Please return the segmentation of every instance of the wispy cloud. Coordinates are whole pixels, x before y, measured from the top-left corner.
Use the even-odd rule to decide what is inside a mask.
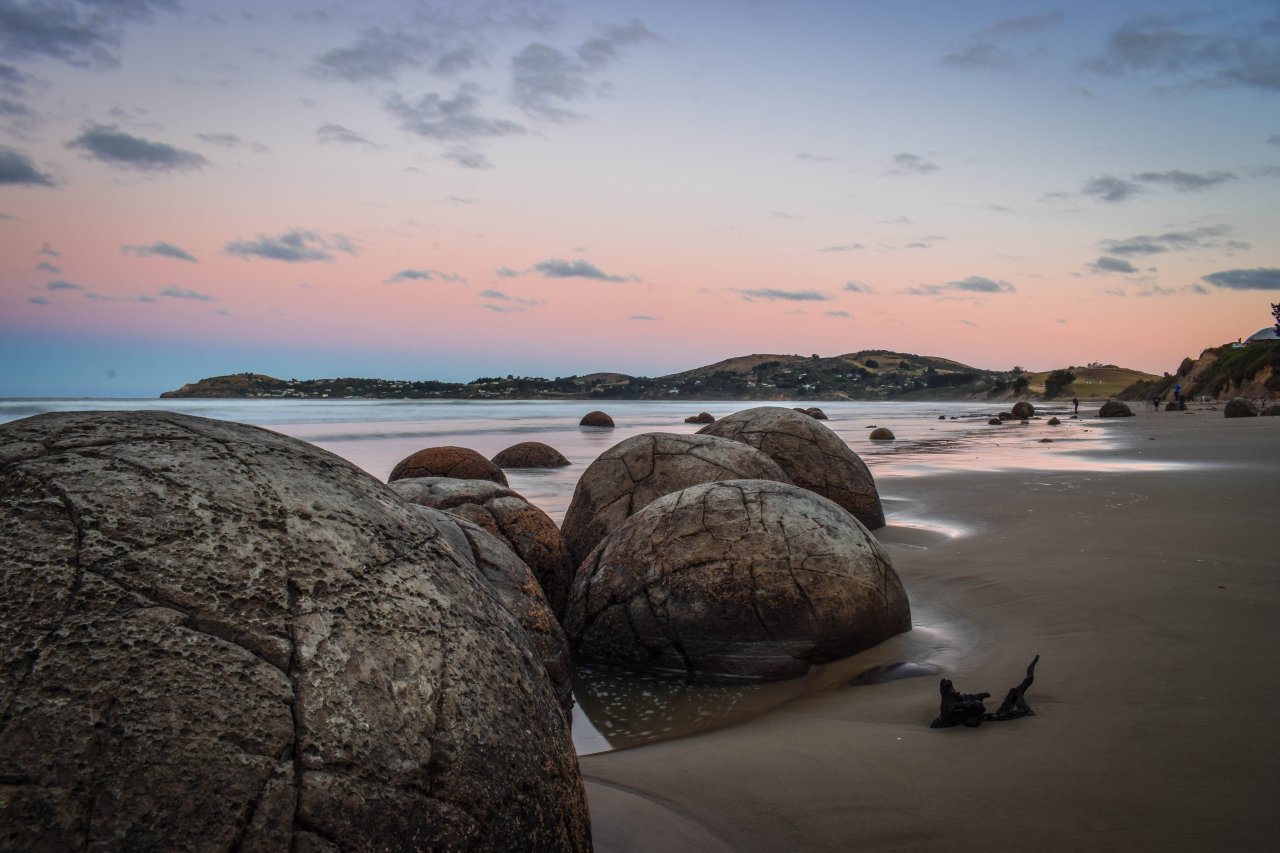
[[[864,294],[876,294],[877,292],[875,288],[868,284],[854,280],[848,280],[842,288],[843,291]]]
[[[66,148],[82,151],[87,158],[99,161],[115,168],[153,173],[157,172],[188,171],[202,168],[210,164],[201,154],[180,149],[166,143],[156,142],[122,132],[114,125],[90,125],[76,138],[66,144]]]
[[[1116,256],[1146,256],[1176,251],[1187,251],[1201,249],[1218,250],[1228,252],[1244,251],[1252,248],[1251,244],[1228,238],[1233,229],[1225,225],[1214,225],[1183,231],[1172,231],[1154,235],[1139,235],[1118,240],[1105,240],[1100,243],[1106,254]]]
[[[1134,180],[1143,183],[1167,186],[1179,192],[1194,192],[1203,191],[1231,181],[1240,180],[1235,173],[1224,171],[1215,171],[1204,173],[1191,173],[1179,170],[1172,170],[1164,172],[1145,172],[1134,175]]]
[[[827,156],[816,155],[804,152],[800,152],[795,155],[797,159],[804,161],[821,164],[839,162],[839,158]]]
[[[498,290],[488,289],[479,293],[480,298],[488,301],[479,304],[486,309],[499,313],[516,313],[525,311],[530,307],[543,304],[543,300],[517,297]]]
[[[833,310],[829,311],[823,312],[825,316],[836,318],[850,318],[851,314],[847,311],[843,310]]]
[[[950,293],[991,294],[1015,293],[1015,287],[1007,281],[997,280],[979,276],[971,276],[964,279],[935,285],[923,285],[906,288],[902,292],[909,295],[934,296]]]
[[[45,283],[45,289],[52,292],[57,291],[80,291],[84,290],[82,285],[68,281],[62,280],[52,280]]]
[[[628,316],[628,320],[643,322],[660,322],[660,318],[654,315],[642,314],[634,314]]]
[[[520,271],[505,267],[498,270],[499,276],[512,277],[531,272],[537,272],[548,278],[582,278],[617,283],[640,281],[639,277],[634,275],[622,275],[606,273],[596,265],[582,259],[570,260],[554,258],[534,264],[529,270]]]
[[[818,251],[823,252],[844,252],[862,250],[866,248],[862,243],[851,242],[842,244],[831,245],[819,248]]]
[[[1235,269],[1216,272],[1203,276],[1202,280],[1216,287],[1234,290],[1259,290],[1280,292],[1280,268],[1255,268],[1251,269]]]
[[[373,81],[394,81],[406,71],[423,70],[436,75],[450,75],[471,69],[481,61],[482,54],[476,45],[458,40],[456,34],[446,38],[405,31],[389,31],[378,27],[363,30],[351,46],[329,49],[317,58],[310,69],[318,77],[357,83]]]
[[[1127,200],[1142,193],[1142,189],[1138,184],[1110,175],[1105,175],[1089,180],[1080,191],[1084,195],[1112,203],[1119,203]]]
[[[943,64],[966,70],[988,70],[1003,71],[1017,68],[1021,64],[1007,44],[1010,38],[1039,32],[1061,23],[1065,18],[1064,12],[1053,10],[1046,13],[1003,20],[975,34],[966,46],[943,57]]]
[[[892,176],[925,175],[939,171],[940,167],[922,156],[905,152],[894,155],[893,164],[883,175]]]
[[[258,235],[257,239],[230,241],[224,247],[224,253],[247,259],[256,258],[292,262],[333,261],[334,257],[331,251],[339,251],[354,255],[358,254],[348,238],[338,235],[323,236],[311,230],[296,229],[276,236]]]
[[[1102,273],[1116,273],[1133,274],[1138,272],[1137,268],[1133,266],[1130,262],[1121,258],[1116,258],[1108,256],[1101,256],[1089,265],[1095,272]]]
[[[39,170],[29,157],[15,149],[5,146],[0,146],[0,185],[17,185],[55,187],[56,183],[50,175]]]
[[[399,271],[383,282],[388,284],[406,281],[421,281],[425,282],[438,281],[453,283],[466,283],[466,279],[459,275],[447,273],[432,269],[416,269],[410,268]]]
[[[1280,92],[1280,64],[1277,60],[1277,24],[1264,10],[1269,4],[1246,6],[1250,11],[1256,9],[1259,16],[1228,21],[1206,15],[1149,15],[1129,20],[1111,33],[1103,53],[1088,64],[1092,70],[1111,75],[1147,74],[1163,86],[1171,83],[1187,87],[1229,88],[1238,87]]]
[[[43,272],[52,275],[60,275],[62,272],[61,268],[53,264],[46,262],[41,262],[35,265],[35,271]]]
[[[164,257],[191,262],[197,262],[196,258],[188,252],[177,246],[167,242],[159,241],[148,245],[142,245],[126,244],[121,246],[122,252],[142,257]]]
[[[786,290],[773,288],[751,289],[745,289],[731,288],[731,291],[741,294],[744,300],[749,301],[763,300],[768,301],[828,301],[834,298],[827,294],[814,290]]]
[[[207,302],[218,301],[215,296],[190,289],[179,287],[175,285],[171,285],[161,289],[158,294],[162,297]]]
[[[317,128],[316,137],[321,144],[342,144],[360,146],[372,148],[378,148],[377,144],[371,141],[366,137],[341,125],[332,123],[327,123]]]
[[[463,84],[452,97],[443,97],[436,93],[429,93],[412,102],[398,94],[392,95],[385,102],[384,107],[400,121],[401,128],[418,135],[442,141],[466,141],[524,133],[525,129],[517,123],[508,120],[488,117],[481,114],[478,88]]]
[[[0,56],[16,59],[51,59],[82,67],[109,67],[117,64],[124,23],[149,20],[156,11],[178,11],[177,0],[80,0],[76,2],[24,2],[20,0],[0,0]]]

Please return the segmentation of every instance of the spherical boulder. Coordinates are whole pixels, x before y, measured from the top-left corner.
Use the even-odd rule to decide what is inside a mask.
[[[999,412],[997,416],[1000,420],[1005,421],[1012,420],[1013,416],[1011,412]]]
[[[988,425],[992,425],[999,426],[1003,424],[1003,421],[997,417],[993,417],[988,420]]]
[[[411,503],[446,511],[476,524],[505,543],[533,572],[553,612],[557,617],[562,613],[577,563],[572,560],[559,529],[547,514],[511,489],[483,480],[460,480],[436,477],[402,479],[389,484],[392,489]]]
[[[380,483],[340,458],[300,441],[253,427],[164,412],[45,414],[0,426],[0,621],[5,627],[0,684],[7,714],[0,735],[0,775],[9,780],[0,807],[7,845],[19,849],[590,849],[588,810],[566,719],[524,629],[501,605],[491,584],[445,542],[441,531]]]
[[[1011,414],[1014,419],[1023,420],[1030,419],[1035,413],[1035,408],[1032,403],[1025,401],[1019,401],[1012,406]]]
[[[828,420],[828,417],[822,409],[818,407],[810,407],[802,409],[798,409],[816,420]]]
[[[1061,425],[1060,419],[1055,416],[1050,418],[1046,423],[1051,426],[1056,426]]]
[[[534,441],[524,441],[506,448],[494,456],[491,461],[501,469],[531,469],[565,467],[572,463],[556,449],[542,442]]]
[[[807,490],[787,484],[760,480],[731,480],[694,486],[659,498],[624,522],[591,553],[578,572],[564,623],[576,660],[712,680],[789,678],[803,674],[810,665],[853,654],[910,628],[910,612],[905,592],[885,553],[863,525],[840,506]]]
[[[685,418],[685,423],[704,424],[715,423],[715,417],[706,412],[700,412],[702,413]]]
[[[885,524],[881,501],[872,476],[865,463],[832,430],[811,418],[782,407],[758,407],[731,414],[700,430],[700,434],[728,438],[750,444],[774,459],[795,484],[832,500],[849,511],[870,529],[877,529]]]
[[[634,513],[661,496],[695,485],[726,479],[759,479],[790,483],[790,478],[776,461],[748,444],[714,436],[658,433],[646,433],[626,439],[603,453],[585,470],[576,487],[561,528],[574,565],[578,565],[598,543]]]
[[[456,554],[473,566],[488,580],[502,606],[519,621],[541,663],[563,709],[568,713],[573,705],[572,670],[566,639],[558,620],[551,610],[540,586],[529,566],[515,554],[505,542],[478,525],[452,513],[416,504],[415,509],[435,526]]]
[[[400,461],[393,469],[388,478],[389,482],[411,477],[447,477],[459,479],[487,480],[506,486],[508,482],[504,473],[499,467],[474,450],[455,446],[438,446],[420,450]]]
[[[875,441],[890,441],[895,440],[895,435],[890,429],[883,427],[878,427],[871,432],[868,436],[869,439]]]
[[[1229,418],[1252,417],[1258,416],[1258,409],[1251,400],[1237,397],[1227,402],[1224,408],[1224,417]]]
[[[584,415],[580,422],[579,426],[606,428],[614,428],[615,424],[613,420],[606,412],[596,410]]]
[[[1126,417],[1133,416],[1133,413],[1125,403],[1119,401],[1107,400],[1100,408],[1098,412],[1098,417]]]

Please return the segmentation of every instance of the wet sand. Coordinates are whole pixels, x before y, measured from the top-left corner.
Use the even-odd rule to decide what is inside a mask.
[[[858,657],[867,667],[903,660],[935,663],[964,692],[989,691],[992,710],[1037,653],[1042,657],[1027,698],[1038,716],[971,729],[929,729],[938,708],[937,675],[850,686],[846,676],[745,721],[697,734],[579,759],[588,787],[597,851],[1009,850],[1275,850],[1272,815],[1280,789],[1280,418],[1224,420],[1220,412],[1152,413],[1148,407],[1132,419],[1068,422],[1060,430],[1104,429],[1123,439],[1113,451],[1115,463],[1180,463],[1164,470],[968,471],[895,479],[889,486],[905,517],[931,517],[966,533],[953,539],[892,522],[881,535],[909,592],[920,629]]]

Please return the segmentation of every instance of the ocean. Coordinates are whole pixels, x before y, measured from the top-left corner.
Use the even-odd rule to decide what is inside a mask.
[[[346,459],[383,481],[397,462],[424,447],[452,445],[469,447],[488,457],[516,443],[533,439],[553,446],[571,461],[566,469],[507,471],[511,486],[560,524],[582,470],[602,452],[628,437],[648,432],[694,433],[700,427],[683,420],[704,410],[718,417],[762,403],[678,401],[439,401],[435,400],[121,399],[84,398],[80,399],[0,399],[0,423],[47,412],[129,410],[171,411],[256,425],[310,442]],[[866,461],[877,482],[888,520],[886,531],[909,529],[947,538],[966,534],[944,520],[925,516],[893,492],[895,482],[908,477],[937,476],[960,470],[1116,470],[1120,463],[1111,456],[1113,437],[1091,407],[1072,422],[1069,402],[1038,407],[1037,416],[1062,418],[1070,427],[1054,433],[1052,443],[1040,442],[1046,432],[1014,421],[996,428],[986,422],[1006,404],[979,402],[858,402],[794,402],[774,405],[819,406],[830,418],[824,422]],[[782,683],[741,686],[708,685],[581,668],[575,681],[574,738],[581,755],[620,748],[723,724],[777,705],[805,691],[900,657],[958,642],[956,625],[930,624],[926,609],[913,606],[914,627],[905,640],[891,639],[892,649],[817,668],[811,676]],[[581,428],[580,417],[598,407],[615,419],[615,429]],[[866,437],[872,427],[888,427],[897,437],[891,442],[872,442]],[[1129,461],[1124,467],[1146,467]]]

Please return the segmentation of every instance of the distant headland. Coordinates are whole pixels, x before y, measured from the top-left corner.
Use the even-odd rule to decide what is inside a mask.
[[[1158,383],[1162,377],[1112,365],[1092,364],[1036,373],[1016,367],[1008,371],[987,371],[944,358],[883,350],[866,350],[837,356],[762,354],[745,355],[655,378],[603,372],[549,379],[517,375],[481,377],[469,382],[361,378],[281,379],[261,374],[245,373],[206,378],[160,395],[164,398],[419,399],[493,399],[740,400],[744,401],[934,399],[996,399],[1022,396],[1069,397],[1074,394],[1093,398],[1114,396],[1137,383]]]

